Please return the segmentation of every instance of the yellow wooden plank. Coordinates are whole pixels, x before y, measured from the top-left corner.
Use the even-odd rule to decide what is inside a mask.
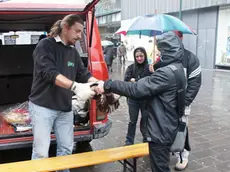
[[[94,165],[111,162],[136,157],[140,157],[145,156],[149,154],[148,145],[147,143],[141,143],[143,144],[138,144],[129,146],[114,148],[83,153],[59,157],[55,157],[43,159],[24,161],[12,163],[2,164],[0,166],[0,172],[44,172],[68,169],[81,167]]]

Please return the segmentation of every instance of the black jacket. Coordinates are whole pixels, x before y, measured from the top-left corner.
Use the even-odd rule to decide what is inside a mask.
[[[108,46],[106,47],[105,47],[104,51],[105,57],[105,61],[107,65],[112,65],[113,61],[113,55],[114,53],[113,46]]]
[[[164,34],[157,39],[157,44],[162,56],[160,61],[156,66],[156,71],[150,76],[141,79],[136,83],[117,81],[106,81],[104,85],[105,91],[110,91],[124,96],[136,98],[143,99],[147,100],[146,107],[148,118],[147,129],[148,127],[148,140],[157,144],[166,145],[171,145],[175,138],[176,134],[178,130],[179,118],[180,118],[176,110],[177,106],[177,88],[176,77],[178,77],[182,84],[184,89],[186,85],[186,81],[183,67],[181,62],[183,55],[184,51],[182,43],[178,37],[172,32]],[[168,65],[174,65],[178,70],[180,75],[176,76]]]
[[[202,80],[201,73],[201,68],[199,60],[193,53],[188,50],[185,50],[183,58],[182,63],[184,67],[186,76],[187,76],[187,85],[185,99],[185,105],[188,106],[192,103],[196,96],[199,91],[201,84],[201,78]]]
[[[73,92],[55,85],[55,82],[57,75],[61,74],[73,81],[76,80],[77,82],[86,83],[91,76],[90,72],[85,68],[83,63],[79,54],[75,48],[69,46],[65,46],[62,42],[56,42],[55,38],[43,38],[38,44],[35,49],[33,53],[34,64],[33,81],[30,95],[29,100],[37,105],[51,109],[67,112],[71,111],[72,107],[72,101]]]

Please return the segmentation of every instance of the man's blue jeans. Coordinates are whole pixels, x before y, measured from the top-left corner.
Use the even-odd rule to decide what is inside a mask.
[[[29,111],[31,118],[33,128],[33,132],[34,138],[33,144],[32,159],[34,159],[47,158],[49,150],[50,144],[51,139],[50,136],[52,129],[54,129],[57,145],[57,156],[61,156],[68,155],[72,154],[74,140],[73,142],[73,113],[71,112],[63,112],[55,110],[50,109],[33,104],[35,103],[29,102]],[[69,170],[63,170],[59,172],[69,172]]]

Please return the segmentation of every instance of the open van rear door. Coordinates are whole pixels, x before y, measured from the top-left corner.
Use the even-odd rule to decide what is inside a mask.
[[[83,3],[76,0],[67,0],[58,2],[55,0],[43,1],[45,0],[19,0],[21,1],[15,0],[10,0],[8,1],[0,1],[0,12],[4,12],[2,11],[9,12],[21,11],[26,12],[51,12],[49,13],[56,12],[69,12],[73,13],[75,12],[86,13],[94,8],[95,6],[100,0],[92,0],[87,4],[88,3]]]
[[[101,0],[92,0],[84,9],[84,13],[86,13],[90,11],[92,11],[91,25],[89,39],[89,47],[93,46],[92,45],[93,30],[94,25],[95,13],[95,5]]]
[[[96,7],[94,6],[101,0],[93,0],[89,3],[88,3],[84,9],[85,14],[86,13]]]

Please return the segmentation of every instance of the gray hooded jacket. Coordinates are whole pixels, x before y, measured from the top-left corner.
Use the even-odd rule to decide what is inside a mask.
[[[175,138],[176,134],[178,130],[179,120],[179,116],[176,109],[177,107],[177,86],[176,77],[178,78],[182,85],[185,90],[186,81],[183,67],[181,61],[183,56],[184,50],[181,40],[172,32],[169,32],[157,37],[157,45],[161,53],[161,59],[156,65],[156,71],[150,76],[144,78],[135,83],[118,81],[106,81],[104,85],[104,89],[108,92],[112,92],[128,97],[137,98],[147,100],[146,108],[148,115],[148,120],[147,124],[148,132],[148,141],[155,143],[155,144],[166,145],[170,146],[173,142]],[[168,65],[172,65],[176,67],[180,75],[176,76],[172,70]]]

